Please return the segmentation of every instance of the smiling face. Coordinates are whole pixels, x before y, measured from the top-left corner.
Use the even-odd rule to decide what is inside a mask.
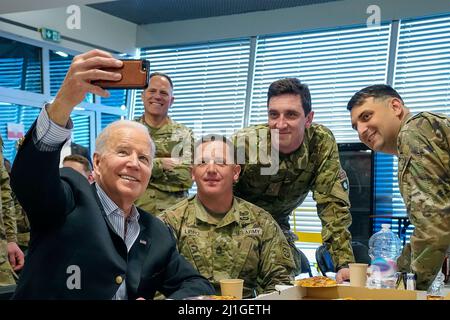
[[[352,126],[358,133],[360,140],[366,145],[373,150],[393,154],[397,154],[397,138],[400,128],[401,122],[405,114],[403,104],[399,99],[391,97],[384,99],[377,99],[370,97],[358,106],[354,106],[351,111],[351,116]]]
[[[195,163],[192,170],[192,179],[196,182],[199,196],[204,197],[228,195],[232,195],[233,184],[239,178],[240,166],[233,163],[233,159],[228,145],[222,141],[210,141],[200,144],[195,151]]]
[[[113,129],[107,137],[105,145],[100,152],[94,152],[94,169],[96,181],[111,199],[127,214],[131,206],[138,197],[143,194],[148,184],[151,174],[151,147],[150,138],[144,127],[144,129],[128,126],[122,126]]]
[[[169,107],[171,106],[174,100],[173,94],[173,90],[170,83],[168,79],[162,76],[156,75],[150,78],[148,87],[142,92],[142,100],[144,104],[146,116],[147,115],[158,118],[167,116]]]
[[[291,94],[284,94],[270,98],[268,106],[268,122],[270,129],[279,129],[279,150],[281,153],[288,154],[298,149],[303,142],[305,129],[310,127],[312,122],[314,113],[311,111],[306,117],[303,109],[301,100],[299,95]]]

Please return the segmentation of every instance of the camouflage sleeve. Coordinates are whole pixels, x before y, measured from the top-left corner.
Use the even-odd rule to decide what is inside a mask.
[[[8,260],[7,245],[6,241],[1,239],[0,240],[0,287],[3,286],[15,284],[15,281],[12,273],[12,269]]]
[[[410,253],[405,249],[399,261],[410,261],[410,270],[417,275],[416,286],[418,290],[427,290],[443,263],[446,252],[450,244],[450,213],[449,152],[450,127],[441,128],[442,132],[435,132],[431,123],[424,122],[413,131],[402,132],[400,137],[401,143],[399,153],[399,180],[401,193],[411,221],[415,228],[410,240]]]
[[[191,176],[191,167],[193,150],[194,140],[193,134],[191,130],[186,130],[186,133],[176,146],[182,146],[181,164],[175,166],[173,169],[169,170],[164,169],[160,158],[155,158],[153,164],[152,175],[150,183],[159,189],[164,191],[171,192],[185,191],[191,188],[193,183]]]
[[[153,159],[152,176],[150,176],[154,179],[161,179],[163,176],[163,166],[160,158],[155,158]]]
[[[293,273],[295,266],[290,247],[280,228],[272,218],[268,219],[264,228],[262,243],[260,264],[259,269],[261,270],[258,276],[259,285],[262,289],[264,294],[275,290],[275,285],[280,284],[290,285],[293,279]]]
[[[0,167],[1,175],[1,196],[3,217],[4,221],[6,238],[7,242],[13,242],[17,243],[17,228],[13,197],[11,195],[11,190],[9,176],[2,162]]]
[[[8,285],[15,284],[15,282],[12,273],[12,269],[8,260],[7,244],[5,231],[5,227],[4,225],[2,208],[0,206],[0,286],[4,286]],[[3,165],[3,157],[0,151],[0,167],[6,172]],[[3,191],[3,187],[4,186],[0,185],[0,191]],[[0,138],[0,143],[2,144],[1,136]]]
[[[164,211],[162,213],[158,218],[164,222],[172,231],[174,236],[177,241],[177,246],[178,244],[178,240],[180,239],[182,223],[181,222],[182,219],[178,218],[184,212],[183,208],[175,210],[176,209],[171,208]],[[179,206],[179,202],[176,206],[178,208]]]
[[[350,211],[350,206],[348,194],[348,180],[345,172],[341,167],[337,145],[330,131],[329,134],[322,137],[321,142],[322,146],[317,153],[317,163],[319,163],[316,179],[313,186],[313,197],[317,204],[317,211],[322,224],[322,237],[323,241],[327,246],[337,271],[349,263],[354,262],[354,257],[351,245],[351,235],[348,229],[352,221]]]

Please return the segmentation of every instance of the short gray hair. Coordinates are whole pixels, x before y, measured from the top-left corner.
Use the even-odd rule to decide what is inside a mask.
[[[151,160],[153,160],[155,156],[155,151],[156,151],[154,142],[151,137],[147,128],[142,124],[138,122],[129,120],[117,120],[117,121],[110,123],[105,129],[101,131],[96,140],[95,147],[96,145],[95,152],[101,155],[105,150],[106,144],[113,131],[123,127],[134,128],[143,131],[149,137],[151,150]]]

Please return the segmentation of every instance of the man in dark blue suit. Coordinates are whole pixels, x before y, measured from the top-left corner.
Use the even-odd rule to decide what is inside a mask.
[[[176,299],[205,294],[214,294],[214,288],[178,253],[172,233],[160,220],[134,206],[134,202],[145,190],[151,175],[152,161],[155,150],[147,129],[139,123],[123,120],[111,124],[97,138],[93,162],[96,182],[91,186],[81,174],[70,168],[58,169],[61,146],[70,136],[73,124],[69,117],[74,107],[82,101],[88,92],[105,97],[108,92],[92,84],[92,80],[117,80],[122,76],[118,73],[104,71],[100,69],[119,67],[123,63],[104,51],[94,50],[75,57],[64,81],[54,101],[45,107],[27,134],[17,154],[12,171],[12,187],[29,218],[31,226],[31,236],[27,260],[13,299],[153,299],[155,291],[159,291],[169,298]]]

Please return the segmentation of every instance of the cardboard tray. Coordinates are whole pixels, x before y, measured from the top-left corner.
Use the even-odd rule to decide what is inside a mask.
[[[256,300],[327,300],[338,299],[361,300],[426,300],[426,292],[424,291],[401,290],[389,289],[371,289],[367,288],[353,287],[346,285],[339,285],[335,287],[325,288],[308,288],[296,286],[257,297]]]

